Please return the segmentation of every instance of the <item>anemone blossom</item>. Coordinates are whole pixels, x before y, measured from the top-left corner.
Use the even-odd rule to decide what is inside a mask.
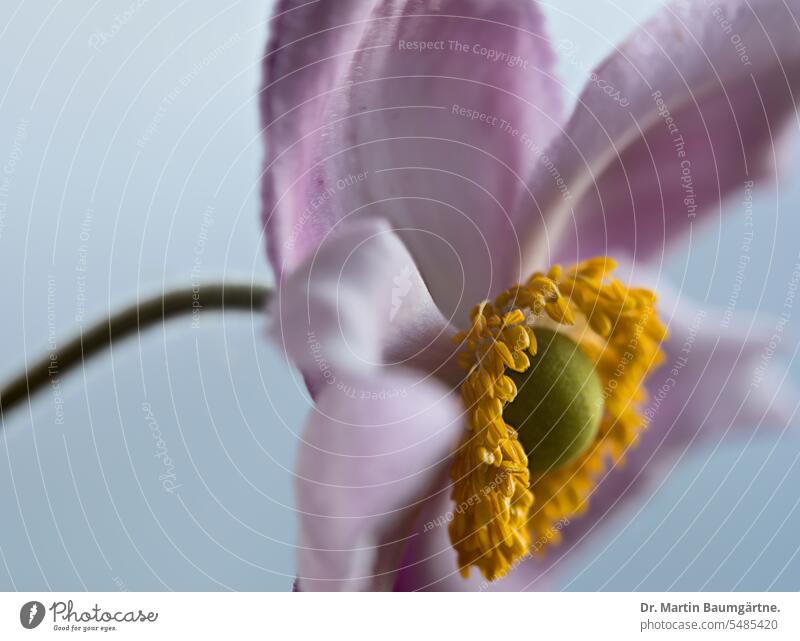
[[[261,100],[266,154],[263,195],[268,254],[276,275],[271,334],[304,379],[313,401],[297,459],[298,589],[524,589],[551,586],[556,564],[627,498],[647,487],[669,460],[702,437],[716,437],[782,417],[780,400],[753,383],[753,372],[769,334],[720,324],[706,311],[678,303],[658,274],[659,259],[696,224],[720,213],[724,197],[774,176],[774,139],[793,115],[800,68],[799,2],[724,0],[673,3],[636,30],[592,72],[568,119],[562,116],[564,90],[555,73],[556,51],[569,45],[550,42],[535,1],[280,1],[271,25]]]

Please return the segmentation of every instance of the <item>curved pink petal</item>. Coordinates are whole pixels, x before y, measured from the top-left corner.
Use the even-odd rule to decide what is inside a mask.
[[[404,244],[383,220],[365,220],[346,225],[329,233],[303,264],[279,281],[276,296],[272,303],[270,334],[283,349],[288,359],[302,372],[312,394],[325,387],[336,386],[347,376],[377,370],[396,364],[415,365],[443,378],[455,380],[461,376],[447,362],[456,350],[450,339],[455,332],[433,302]]]
[[[594,71],[564,131],[548,152],[562,182],[540,169],[530,186],[541,208],[558,212],[548,218],[555,221],[544,241],[538,219],[533,218],[525,235],[529,264],[547,263],[549,258],[564,260],[622,251],[643,258],[661,253],[665,245],[684,234],[694,222],[720,215],[719,203],[726,195],[745,186],[745,181],[774,180],[775,142],[795,108],[800,80],[800,3],[757,0],[671,3],[638,29]]]
[[[464,428],[460,398],[448,387],[404,368],[394,368],[379,377],[347,377],[345,387],[328,386],[319,394],[314,411],[307,423],[298,456],[296,488],[299,515],[298,586],[299,590],[362,590],[391,589],[403,550],[413,536],[411,527],[422,506],[446,473],[450,454],[457,445]]]
[[[658,287],[660,313],[670,326],[670,340],[665,344],[666,362],[647,380],[650,399],[644,410],[650,424],[636,447],[630,449],[623,464],[608,470],[597,484],[587,512],[564,527],[562,544],[542,556],[535,556],[525,561],[505,579],[489,585],[475,572],[467,582],[458,575],[455,553],[450,549],[446,526],[430,528],[430,524],[454,509],[448,492],[440,492],[428,506],[415,527],[418,535],[406,551],[396,588],[407,590],[499,590],[504,591],[558,589],[562,560],[586,540],[626,503],[647,493],[667,472],[672,463],[689,448],[701,443],[711,446],[732,435],[749,439],[771,432],[787,429],[797,403],[797,389],[784,375],[781,360],[790,356],[793,347],[779,318],[757,323],[735,323],[723,313],[682,300],[662,281]],[[652,285],[659,279],[651,272],[638,268],[634,281]]]
[[[650,267],[635,267],[631,280],[658,292],[660,314],[669,328],[670,336],[664,347],[667,359],[647,380],[652,397],[648,410],[652,423],[650,430],[661,433],[665,445],[682,448],[699,437],[717,439],[741,430],[751,433],[756,430],[783,429],[791,417],[797,394],[792,382],[785,374],[793,345],[785,319],[764,313],[748,318],[741,311],[735,314],[691,300],[673,287]]]
[[[264,212],[275,270],[292,270],[313,249],[327,230],[346,217],[386,217],[404,238],[438,304],[446,312],[468,308],[517,277],[519,252],[512,221],[528,175],[538,161],[532,145],[545,146],[555,131],[560,109],[560,87],[551,77],[553,58],[536,3],[505,0],[490,2],[444,0],[439,2],[377,2],[364,23],[342,27],[341,23],[366,16],[365,5],[348,4],[340,17],[337,3],[319,3],[307,9],[309,24],[297,20],[276,26],[285,34],[271,44],[263,102],[265,140],[269,150],[266,170]],[[313,33],[320,23],[336,26],[318,39]],[[292,45],[294,25],[308,37]],[[295,70],[288,85],[281,77],[287,70]]]
[[[278,0],[269,26],[270,34],[263,66],[264,79],[260,97],[261,114],[266,154],[262,185],[263,217],[265,225],[268,255],[277,276],[287,267],[290,271],[317,245],[327,227],[315,219],[316,208],[311,200],[315,175],[312,164],[321,140],[323,116],[331,92],[338,87],[349,66],[376,2],[368,0],[349,0],[309,2],[305,0]]]

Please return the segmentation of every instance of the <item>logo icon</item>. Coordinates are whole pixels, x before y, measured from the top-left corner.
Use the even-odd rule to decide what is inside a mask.
[[[42,621],[45,615],[45,608],[43,604],[37,601],[31,601],[24,604],[20,611],[20,621],[23,627],[27,629],[32,629],[37,627]]]

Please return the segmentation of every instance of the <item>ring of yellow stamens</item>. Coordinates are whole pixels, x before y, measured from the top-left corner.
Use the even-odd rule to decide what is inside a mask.
[[[458,363],[468,372],[460,390],[469,413],[469,432],[458,451],[451,472],[456,509],[448,530],[464,577],[474,564],[489,581],[501,577],[530,553],[533,536],[537,541],[536,550],[558,541],[563,523],[584,511],[596,479],[609,462],[618,464],[646,424],[639,410],[646,397],[642,384],[649,371],[664,359],[659,346],[667,334],[655,311],[655,295],[648,290],[626,288],[620,281],[609,277],[616,264],[605,256],[580,263],[565,272],[557,264],[546,274],[536,273],[526,282],[501,293],[493,302],[482,302],[471,311],[471,328],[455,337],[463,346]],[[533,327],[541,325],[562,331],[575,341],[592,361],[603,385],[604,413],[596,439],[577,460],[561,468],[531,478],[526,452],[518,441],[516,431],[503,419],[503,409],[517,396],[517,388],[506,371],[525,372],[530,365],[529,357],[538,351]]]

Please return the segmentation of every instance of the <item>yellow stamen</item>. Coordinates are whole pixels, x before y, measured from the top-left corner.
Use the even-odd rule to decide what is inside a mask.
[[[469,413],[469,431],[457,453],[451,473],[456,508],[449,530],[462,575],[468,577],[470,566],[477,566],[488,581],[500,578],[532,552],[532,540],[537,540],[536,552],[546,547],[542,542],[558,543],[563,524],[585,511],[595,480],[609,464],[621,463],[628,448],[634,444],[645,424],[640,408],[646,398],[643,383],[650,370],[664,360],[660,347],[667,334],[655,310],[656,296],[648,290],[628,288],[610,275],[616,264],[608,257],[597,257],[564,271],[559,264],[498,295],[493,303],[485,300],[471,311],[471,328],[455,337],[463,347],[458,363],[468,372],[460,393]],[[517,396],[517,387],[506,371],[525,372],[539,348],[532,328],[540,326],[560,331],[576,342],[593,363],[603,386],[604,411],[598,434],[583,454],[565,466],[531,477],[526,453],[514,428],[504,421],[503,408]]]

